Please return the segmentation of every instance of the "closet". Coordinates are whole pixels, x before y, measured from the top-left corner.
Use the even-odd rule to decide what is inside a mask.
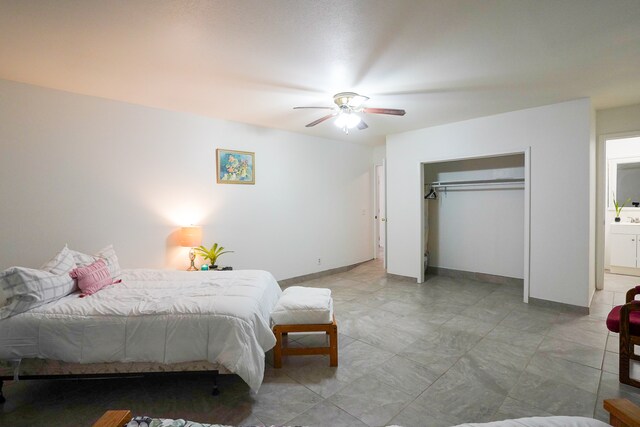
[[[525,275],[525,239],[525,208],[525,154],[519,154],[440,162],[423,164],[424,170],[424,256],[426,273],[453,275],[501,283],[521,284]]]

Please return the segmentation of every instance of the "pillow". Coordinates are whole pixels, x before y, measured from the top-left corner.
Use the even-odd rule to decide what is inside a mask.
[[[100,259],[87,266],[75,268],[69,273],[70,277],[77,280],[77,284],[82,293],[82,296],[92,295],[103,288],[114,283],[107,265],[103,259]]]
[[[75,261],[72,254],[66,244],[61,251],[39,269],[50,272],[57,275],[65,274],[75,267]]]
[[[113,279],[118,279],[122,274],[117,257],[112,245],[110,245],[97,252],[94,256],[71,250],[70,251],[78,267],[87,266],[100,259],[104,260],[108,268]]]
[[[73,292],[75,287],[74,281],[68,274],[74,266],[72,254],[68,252],[66,257],[61,257],[59,265],[70,265],[69,269],[60,274],[56,274],[49,271],[39,270],[21,267],[12,267],[0,273],[0,300],[4,300],[4,304],[0,308],[0,320],[9,317],[56,300]]]

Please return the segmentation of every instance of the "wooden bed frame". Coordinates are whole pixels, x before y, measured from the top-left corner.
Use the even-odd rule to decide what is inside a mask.
[[[609,399],[604,401],[604,409],[609,412],[610,416],[609,423],[614,427],[640,427],[640,408],[633,403],[626,399]],[[107,410],[93,425],[93,427],[124,427],[132,418],[131,410]]]
[[[132,418],[132,413],[128,410],[107,410],[101,417],[97,422],[93,424],[93,427],[121,427],[125,426]]]
[[[609,424],[615,427],[636,427],[640,426],[640,408],[630,401],[626,399],[609,399],[604,401],[604,409],[610,413],[610,417]]]

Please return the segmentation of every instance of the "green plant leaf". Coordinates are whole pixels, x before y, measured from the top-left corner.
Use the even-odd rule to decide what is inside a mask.
[[[209,260],[211,264],[215,264],[218,258],[222,255],[226,253],[233,252],[234,251],[224,251],[225,248],[215,243],[209,249],[204,246],[199,246],[198,248],[194,248],[194,250],[198,255],[202,256],[205,260]]]

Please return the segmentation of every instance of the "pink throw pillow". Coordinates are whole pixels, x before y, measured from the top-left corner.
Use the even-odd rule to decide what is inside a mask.
[[[73,278],[77,280],[77,284],[82,293],[81,297],[91,295],[106,287],[114,283],[107,265],[103,259],[100,259],[86,266],[73,269],[69,274]]]

